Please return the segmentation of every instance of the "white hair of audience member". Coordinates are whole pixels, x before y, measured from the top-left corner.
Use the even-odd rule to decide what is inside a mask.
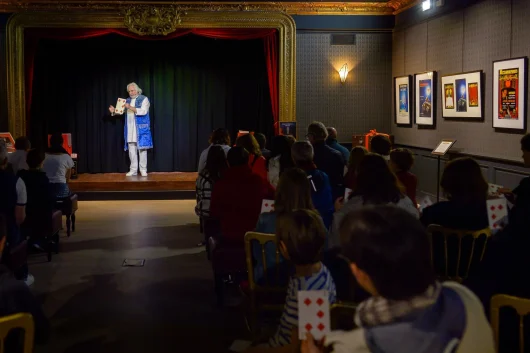
[[[2,165],[8,157],[7,144],[5,140],[6,139],[0,138],[0,165]]]
[[[127,85],[126,90],[128,91],[129,86],[133,86],[134,85],[138,93],[138,94],[142,94],[142,89],[134,82],[132,82]]]
[[[312,162],[314,157],[314,151],[313,147],[310,142],[306,141],[298,141],[293,144],[291,149],[291,153],[292,157],[295,162]]]

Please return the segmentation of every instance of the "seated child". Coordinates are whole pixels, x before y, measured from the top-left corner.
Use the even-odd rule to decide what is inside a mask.
[[[320,256],[324,245],[327,232],[319,215],[314,211],[302,209],[278,215],[276,233],[282,255],[295,266],[295,273],[289,280],[285,305],[276,334],[270,339],[268,345],[251,348],[248,352],[256,353],[261,352],[289,352],[299,345],[298,337],[298,290],[329,290],[329,301],[331,305],[336,299],[336,291],[334,282],[328,269],[320,262]]]
[[[351,269],[358,282],[372,297],[360,303],[356,309],[355,322],[358,328],[348,332],[340,331],[331,332],[320,342],[315,342],[310,336],[302,344],[301,353],[317,353],[329,348],[336,353],[384,352],[395,353],[438,353],[447,352],[470,353],[491,353],[495,352],[492,332],[478,298],[467,288],[455,282],[437,283],[430,261],[430,245],[425,229],[420,222],[407,212],[393,206],[365,207],[346,216],[340,227],[341,242],[343,254],[350,262]]]
[[[410,172],[414,162],[414,158],[411,151],[405,148],[398,148],[390,151],[390,166],[396,175],[398,179],[403,185],[405,187],[406,195],[413,201],[414,205],[417,205],[416,196],[417,182],[417,178],[414,174]]]

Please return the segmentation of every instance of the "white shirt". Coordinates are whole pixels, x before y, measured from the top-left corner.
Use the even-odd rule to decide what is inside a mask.
[[[208,152],[211,146],[213,146],[213,144],[211,144],[204,150],[203,150],[200,156],[198,166],[198,171],[199,173],[204,169],[206,165]],[[231,147],[227,145],[216,145],[222,147],[225,153],[226,156]]]
[[[136,108],[136,114],[131,109],[127,109],[127,143],[136,143],[137,141],[136,115],[147,115],[150,105],[148,98],[146,97],[142,102],[141,108]],[[131,98],[130,106],[135,107],[136,97]]]
[[[8,161],[12,166],[14,172],[16,175],[18,171],[21,170],[25,169],[25,170],[29,169],[29,168],[26,162],[27,153],[23,150],[16,150],[15,152],[11,153],[8,154]]]
[[[66,183],[66,174],[67,170],[72,168],[74,165],[72,158],[67,154],[46,154],[46,156],[43,165],[43,170],[45,171],[50,183]]]
[[[26,187],[24,181],[20,178],[18,178],[16,185],[17,200],[16,203],[17,206],[25,206],[27,202],[27,194]]]

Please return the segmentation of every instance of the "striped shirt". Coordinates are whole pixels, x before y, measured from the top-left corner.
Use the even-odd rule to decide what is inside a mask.
[[[211,195],[213,183],[208,172],[204,171],[197,176],[196,183],[196,199],[197,203],[195,208],[195,212],[197,216],[202,217],[208,217],[210,214],[210,205]]]
[[[298,326],[298,291],[303,290],[325,290],[329,291],[329,299],[330,305],[336,301],[336,288],[332,277],[326,266],[322,264],[321,268],[319,272],[307,277],[291,277],[288,285],[286,301],[276,334],[269,340],[270,347],[278,347],[287,345],[291,343],[291,336],[292,330]]]

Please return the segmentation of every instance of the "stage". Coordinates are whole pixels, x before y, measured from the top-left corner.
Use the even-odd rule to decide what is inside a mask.
[[[195,181],[197,176],[197,172],[168,172],[166,173],[149,173],[147,177],[137,176],[128,177],[123,173],[83,174],[79,174],[77,179],[70,180],[69,185],[71,191],[79,195],[80,200],[109,200],[132,199],[191,199],[195,198]]]

